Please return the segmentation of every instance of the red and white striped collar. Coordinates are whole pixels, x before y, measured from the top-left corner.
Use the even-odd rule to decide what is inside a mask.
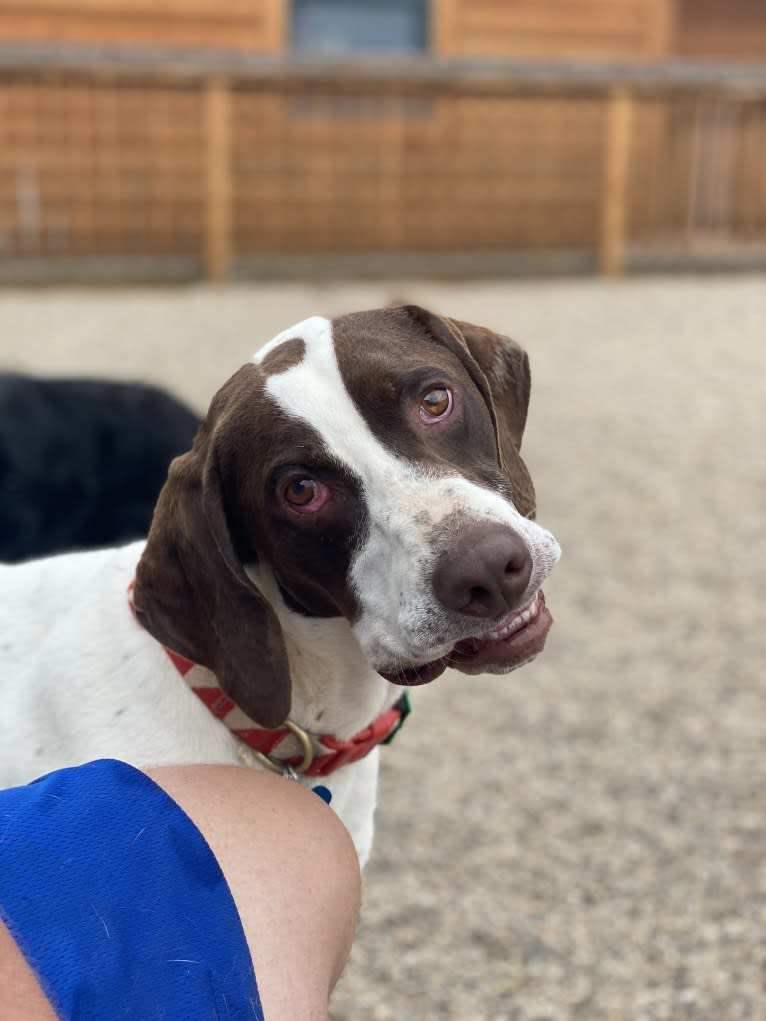
[[[331,735],[313,735],[288,719],[282,727],[272,730],[260,727],[220,688],[212,672],[163,645],[169,658],[191,689],[217,719],[224,723],[240,740],[240,757],[249,765],[259,764],[270,770],[295,778],[299,776],[325,777],[341,767],[357,761],[367,755],[377,745],[389,743],[401,727],[410,711],[409,691],[405,688],[395,704],[349,740],[341,741]],[[129,604],[137,623],[133,601],[133,581],[128,588]]]

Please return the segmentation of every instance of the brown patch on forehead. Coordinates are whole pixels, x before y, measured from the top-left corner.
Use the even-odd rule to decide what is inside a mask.
[[[411,317],[405,309],[380,309],[343,316],[333,321],[333,340],[339,368],[346,388],[352,400],[374,434],[387,446],[412,461],[428,462],[433,471],[440,463],[445,471],[454,469],[452,454],[454,447],[439,439],[440,431],[429,435],[411,425],[423,388],[440,384],[455,385],[465,396],[459,418],[477,427],[470,432],[480,434],[491,443],[494,439],[488,411],[459,357]],[[454,441],[467,438],[450,430]],[[483,427],[478,419],[482,417],[486,420]]]
[[[354,313],[334,319],[332,323],[334,348],[341,373],[346,383],[352,382],[381,390],[383,395],[392,396],[396,378],[407,370],[427,362],[448,372],[460,371],[460,365],[449,352],[424,330],[416,328],[405,310],[386,308]]]
[[[534,507],[533,488],[517,447],[511,444],[503,457],[500,452],[495,406],[487,378],[463,337],[462,324],[452,323],[416,307],[380,309],[341,317],[333,321],[333,339],[340,372],[349,395],[377,438],[405,458],[430,465],[431,470],[461,473],[464,477],[510,496],[522,514]],[[419,377],[425,386],[453,383],[462,394],[457,414],[444,427],[430,431],[412,427],[420,395],[415,384]],[[512,343],[482,330],[487,336],[490,373],[506,375],[505,366],[494,364],[496,342]],[[496,385],[500,399],[526,411],[526,401]]]
[[[282,373],[303,361],[306,351],[304,338],[294,337],[283,342],[269,352],[259,364],[266,375],[274,375]]]

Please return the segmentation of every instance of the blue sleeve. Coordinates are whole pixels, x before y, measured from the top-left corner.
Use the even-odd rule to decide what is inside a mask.
[[[102,760],[54,772],[24,787],[0,790],[0,915],[40,982],[59,1018],[77,1021],[262,1021],[263,1016],[254,971],[239,915],[221,868],[199,830],[181,808],[146,775],[121,761]]]

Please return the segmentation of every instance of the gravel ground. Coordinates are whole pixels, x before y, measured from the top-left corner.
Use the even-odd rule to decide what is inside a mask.
[[[0,365],[44,371],[147,378],[167,385],[200,407],[256,346],[305,314],[347,311],[403,298],[510,332],[529,349],[535,379],[525,453],[538,489],[539,519],[560,539],[565,555],[545,591],[556,621],[543,657],[517,674],[498,679],[447,675],[415,694],[415,713],[383,759],[376,848],[365,878],[364,916],[352,960],[334,998],[332,1021],[547,1021],[616,1019],[634,1021],[755,1021],[766,1018],[766,798],[765,622],[766,277],[674,278],[619,282],[407,283],[131,290],[13,291],[0,293]]]

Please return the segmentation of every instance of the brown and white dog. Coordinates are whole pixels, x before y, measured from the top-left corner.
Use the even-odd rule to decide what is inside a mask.
[[[0,675],[4,710],[0,717],[0,784],[22,783],[48,770],[102,756],[147,764],[256,761],[318,787],[352,832],[362,863],[370,855],[378,760],[377,744],[396,723],[402,687],[430,682],[449,665],[466,673],[507,672],[541,652],[551,620],[540,587],[560,556],[556,540],[534,521],[534,489],[519,452],[531,386],[527,357],[516,343],[482,328],[409,307],[306,320],[273,339],[217,393],[190,452],[174,460],[146,542],[116,549],[58,557],[0,569]]]

